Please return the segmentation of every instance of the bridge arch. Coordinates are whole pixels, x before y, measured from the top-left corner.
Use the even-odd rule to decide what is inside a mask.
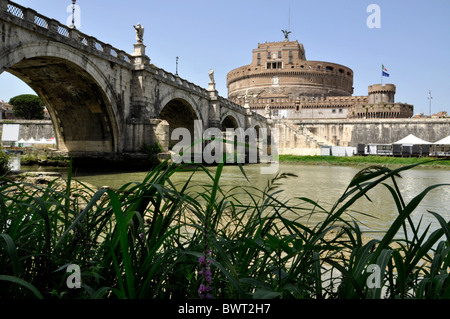
[[[229,114],[225,116],[224,116],[221,122],[221,129],[222,131],[226,131],[226,129],[236,129],[242,127],[236,117],[230,114]]]
[[[257,139],[258,138],[261,136],[261,131],[260,131],[262,128],[262,126],[258,123],[254,125],[253,128],[255,131]]]
[[[166,99],[159,113],[158,118],[165,121],[169,124],[169,145],[166,145],[170,148],[175,144],[181,140],[178,138],[172,138],[172,134],[175,129],[179,128],[183,128],[188,130],[191,138],[192,143],[195,136],[195,121],[199,121],[203,124],[202,118],[192,100],[188,101],[185,97],[181,98],[172,96],[172,99]]]
[[[52,120],[59,150],[71,152],[120,152],[123,146],[120,145],[118,120],[120,116],[118,110],[118,101],[107,79],[93,60],[83,53],[64,44],[55,42],[38,42],[29,43],[20,43],[16,46],[0,52],[0,74],[4,71],[8,72],[19,78],[27,84],[40,96],[47,108]]]

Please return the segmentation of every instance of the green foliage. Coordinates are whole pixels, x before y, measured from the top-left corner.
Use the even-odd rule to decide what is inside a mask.
[[[9,162],[10,156],[5,152],[0,149],[0,176],[5,176],[10,170],[9,166]]]
[[[141,152],[145,153],[148,157],[148,161],[151,168],[158,166],[159,163],[160,165],[160,162],[158,158],[158,154],[163,152],[163,148],[159,142],[157,142],[153,145],[149,145],[145,144],[141,147]]]
[[[393,170],[378,166],[366,168],[357,174],[334,206],[329,211],[307,198],[299,197],[281,202],[278,186],[284,178],[293,178],[291,174],[279,174],[262,190],[248,186],[236,187],[225,191],[221,184],[222,164],[211,170],[199,165],[185,182],[175,185],[171,180],[172,175],[188,167],[162,164],[149,173],[142,182],[131,182],[116,190],[106,189],[94,190],[81,183],[73,183],[70,173],[67,181],[58,179],[45,186],[28,185],[3,179],[0,186],[0,298],[87,298],[120,299],[199,298],[198,290],[202,281],[198,259],[204,256],[205,247],[211,250],[212,298],[291,298],[314,299],[381,298],[450,298],[450,282],[448,270],[450,262],[450,224],[437,213],[431,212],[441,227],[430,233],[428,227],[422,234],[409,218],[425,196],[434,189],[449,185],[431,185],[407,203],[397,187],[396,180],[402,172],[415,166],[408,166]],[[365,240],[351,209],[356,200],[367,197],[373,187],[384,187],[388,189],[399,213],[382,240]],[[80,265],[82,273],[82,289],[69,289],[66,284],[68,264]],[[377,265],[381,270],[382,288],[372,288],[367,284],[371,273],[367,270],[370,265]],[[191,181],[195,174],[206,174],[211,182],[199,185]],[[324,217],[318,225],[308,225],[307,221],[315,213]],[[399,230],[410,228],[409,234],[399,238]],[[242,200],[242,194],[247,195],[248,201]]]
[[[159,144],[161,143],[157,142],[153,145],[149,145],[145,144],[141,147],[141,151],[147,154],[152,155],[157,154],[163,152],[163,147]]]
[[[23,118],[28,120],[32,120],[34,119],[39,120],[44,119],[44,108],[43,103],[38,96],[29,94],[24,94],[26,95],[21,95],[11,98],[9,102],[13,107],[14,114],[16,117]]]
[[[291,162],[307,164],[324,165],[363,165],[365,166],[373,164],[396,166],[400,166],[416,164],[420,164],[427,167],[447,167],[450,165],[450,161],[442,161],[429,157],[422,157],[418,158],[414,157],[400,157],[378,156],[374,155],[366,156],[354,156],[350,157],[332,156],[305,156],[283,155],[279,156],[280,161],[287,162]]]

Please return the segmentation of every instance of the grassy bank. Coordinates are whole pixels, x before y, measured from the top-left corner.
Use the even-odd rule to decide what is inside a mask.
[[[356,166],[381,165],[396,167],[410,165],[421,164],[421,167],[438,168],[450,168],[450,161],[440,160],[436,160],[436,158],[426,157],[417,158],[413,157],[406,158],[398,157],[376,156],[354,156],[350,157],[328,156],[305,156],[281,155],[279,157],[280,162],[295,162],[304,164],[319,165],[352,165]]]
[[[37,151],[33,152],[29,152],[21,156],[21,165],[30,165],[28,166],[37,165],[43,166],[64,167],[69,167],[70,159],[64,156],[49,156],[44,150],[39,152]]]
[[[49,299],[79,298],[84,299],[183,299],[212,298],[222,299],[253,298],[341,299],[368,298],[450,298],[450,224],[435,212],[428,212],[438,220],[441,227],[435,231],[418,232],[419,226],[412,223],[410,216],[429,191],[449,185],[430,185],[407,204],[396,185],[396,180],[409,166],[393,170],[380,167],[365,168],[357,174],[331,209],[327,210],[300,194],[287,202],[279,200],[280,191],[276,185],[292,175],[279,174],[262,190],[242,186],[225,192],[220,185],[223,164],[214,168],[214,173],[203,167],[193,170],[191,174],[206,174],[210,181],[196,188],[190,178],[180,185],[173,185],[171,177],[184,167],[165,165],[152,170],[143,181],[128,183],[118,190],[104,188],[97,190],[81,183],[73,183],[70,171],[67,180],[56,179],[45,184],[34,185],[3,178],[0,183],[0,299],[44,298]],[[352,213],[352,205],[375,187],[387,187],[399,213],[381,240],[364,240],[357,222],[342,217]],[[319,213],[323,221],[311,227],[304,223],[304,218]],[[240,202],[236,192],[247,192],[252,200]],[[400,238],[396,237],[399,231],[408,228],[412,230]],[[373,267],[380,270],[374,279]],[[79,278],[80,287],[73,289]],[[75,273],[66,271],[75,268]]]

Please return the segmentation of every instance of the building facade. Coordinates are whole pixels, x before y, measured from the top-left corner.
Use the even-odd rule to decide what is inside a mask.
[[[259,45],[253,52],[253,58],[251,64],[232,70],[227,76],[228,98],[234,102],[266,116],[274,118],[301,119],[397,118],[408,118],[413,116],[413,105],[395,102],[396,87],[392,84],[381,85],[377,84],[369,86],[367,96],[353,96],[353,71],[348,67],[335,63],[319,61],[308,61],[306,57],[304,46],[297,41],[291,41],[287,39],[281,42],[267,42]]]

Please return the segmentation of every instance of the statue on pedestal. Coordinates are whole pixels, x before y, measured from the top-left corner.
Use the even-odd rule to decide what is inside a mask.
[[[271,113],[270,106],[268,105],[266,105],[265,110],[265,116],[266,118],[270,118],[271,117]]]
[[[136,31],[136,35],[137,43],[141,44],[143,43],[144,31],[144,26],[143,28],[139,22],[136,27],[135,25],[134,27]]]
[[[210,79],[210,83],[215,83],[214,74],[214,70],[212,69],[210,69],[209,74]]]
[[[289,41],[289,34],[293,32],[286,30],[282,30],[283,33],[285,37],[285,41]]]

